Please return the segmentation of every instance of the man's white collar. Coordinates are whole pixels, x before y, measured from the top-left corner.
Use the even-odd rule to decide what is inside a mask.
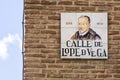
[[[79,30],[80,37],[81,36],[83,36],[88,33],[89,29],[88,30],[81,34]]]

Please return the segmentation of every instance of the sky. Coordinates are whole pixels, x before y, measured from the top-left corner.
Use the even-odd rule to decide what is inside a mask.
[[[1,0],[0,5],[0,29],[1,27],[0,32],[0,80],[22,80],[22,71],[23,67],[22,63],[23,65],[22,58],[22,24],[23,8],[23,0]]]

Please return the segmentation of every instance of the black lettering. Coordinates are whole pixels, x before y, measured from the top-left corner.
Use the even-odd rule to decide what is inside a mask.
[[[65,55],[65,51],[64,50],[66,49],[62,48],[62,56],[68,56],[66,55],[68,54]]]
[[[102,57],[101,49],[97,49],[97,55],[98,57]]]
[[[75,41],[73,41],[72,46],[77,47]]]
[[[91,47],[90,42],[91,41],[87,41],[87,47]]]
[[[70,48],[70,56],[71,56],[76,52],[74,48]]]
[[[66,42],[66,46],[68,47],[72,47],[68,44],[70,44],[70,40],[69,40],[67,41]]]
[[[86,55],[86,50],[84,49],[81,50],[81,55]]]
[[[78,52],[79,48],[76,48],[75,51],[76,51],[75,56],[81,56],[77,54],[80,52]]]
[[[65,48],[65,53],[69,54],[67,53],[69,53],[69,48]]]
[[[91,55],[92,57],[96,57],[95,53],[96,52],[91,50]]]
[[[90,57],[95,57],[96,55],[95,56],[95,51],[92,50],[92,47],[91,49],[87,49],[88,54],[92,56]]]
[[[104,51],[104,56],[108,56],[106,54],[105,48]]]
[[[84,41],[82,41],[82,47],[88,47],[86,46]]]
[[[95,42],[95,47],[102,47],[102,42]]]
[[[91,54],[90,49],[87,49],[88,54],[90,55]]]

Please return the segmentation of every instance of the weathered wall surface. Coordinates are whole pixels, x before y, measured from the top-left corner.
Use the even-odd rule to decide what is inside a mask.
[[[25,0],[25,11],[24,9],[25,17],[25,46],[24,65],[24,80],[120,80],[120,0]],[[108,43],[109,49],[109,59],[105,60],[61,60],[60,57],[60,13],[63,12],[108,12],[108,25],[109,45]]]

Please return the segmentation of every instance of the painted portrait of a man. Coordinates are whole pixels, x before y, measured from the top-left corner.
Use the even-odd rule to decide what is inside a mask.
[[[91,29],[90,25],[91,21],[89,16],[83,15],[79,17],[78,20],[78,24],[77,28],[78,26],[78,31],[77,31],[71,36],[71,40],[101,40],[101,37],[92,29]]]

